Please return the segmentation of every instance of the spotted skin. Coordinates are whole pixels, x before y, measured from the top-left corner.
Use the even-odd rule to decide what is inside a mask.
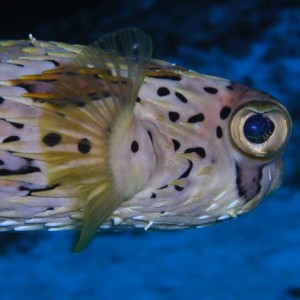
[[[270,100],[269,96],[225,79],[203,75],[163,62],[153,60],[149,66],[134,107],[135,127],[124,134],[114,153],[115,159],[111,163],[116,182],[126,186],[129,180],[140,181],[140,188],[117,208],[99,228],[103,230],[120,228],[171,229],[199,227],[241,214],[256,206],[266,194],[280,184],[282,171],[282,163],[280,157],[268,162],[254,160],[242,154],[232,145],[228,130],[230,115],[241,103],[245,103],[251,99]],[[81,228],[83,215],[83,204],[78,197],[78,186],[50,178],[48,162],[43,153],[52,151],[53,155],[63,152],[72,154],[75,159],[66,160],[65,167],[84,167],[84,162],[91,162],[97,157],[99,148],[94,128],[93,111],[88,109],[86,102],[75,102],[71,112],[63,103],[60,113],[52,112],[47,102],[52,96],[53,85],[60,80],[60,69],[69,64],[84,47],[76,45],[31,40],[0,42],[0,142],[0,231],[16,230],[57,230]],[[45,110],[58,125],[45,132],[41,131],[40,122]],[[101,99],[91,92],[89,96],[96,108],[101,106]],[[104,97],[111,97],[110,90],[103,90]],[[87,168],[86,179],[90,175]],[[108,134],[113,130],[107,127]]]

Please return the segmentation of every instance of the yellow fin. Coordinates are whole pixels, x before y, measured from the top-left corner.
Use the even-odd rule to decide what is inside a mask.
[[[124,197],[114,190],[114,187],[111,181],[107,180],[102,184],[96,183],[92,189],[88,186],[82,187],[82,194],[88,193],[84,206],[83,226],[81,230],[80,236],[73,249],[73,252],[78,252],[84,248],[92,238],[97,230],[103,221],[104,222],[111,215],[114,210],[118,208],[124,199]]]
[[[117,128],[118,120],[132,118],[134,105],[150,61],[152,49],[151,38],[138,29],[124,29],[104,36],[95,43],[83,49],[68,66],[63,69],[60,68],[55,76],[57,78],[51,89],[46,91],[34,90],[35,94],[46,103],[42,104],[43,114],[40,119],[41,153],[36,156],[45,161],[48,178],[48,185],[63,184],[76,187],[78,200],[83,204],[84,211],[83,224],[79,239],[74,248],[74,252],[78,252],[87,245],[99,227],[126,199],[125,195],[116,188],[111,169],[109,155],[111,136]],[[36,80],[37,85],[40,78],[32,76],[22,80]],[[42,96],[43,92],[51,96]],[[18,153],[19,157],[23,153]]]

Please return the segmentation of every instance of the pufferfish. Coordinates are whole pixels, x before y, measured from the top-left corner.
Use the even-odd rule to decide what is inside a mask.
[[[30,40],[0,41],[0,231],[18,231],[80,229],[80,235],[73,251],[79,251],[90,241],[96,231],[140,228],[149,229],[179,229],[204,226],[235,217],[252,209],[267,195],[281,184],[283,169],[282,154],[289,139],[292,125],[288,112],[281,104],[268,94],[251,89],[226,79],[205,75],[162,61],[151,59],[152,45],[150,37],[141,30],[128,28],[105,35],[96,42],[87,47],[54,42],[39,41],[30,36]]]

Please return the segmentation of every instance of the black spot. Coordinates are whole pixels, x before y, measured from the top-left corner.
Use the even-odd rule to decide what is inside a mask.
[[[228,117],[231,111],[231,108],[227,106],[224,106],[220,112],[220,118],[224,120]]]
[[[217,138],[220,138],[218,139],[222,138],[223,134],[222,129],[219,125],[216,129],[216,132]]]
[[[193,116],[188,119],[188,123],[193,123],[202,122],[204,119],[205,118],[203,114],[201,113],[199,113]]]
[[[82,101],[76,101],[72,102],[77,106],[80,107],[84,107],[86,103]]]
[[[30,158],[23,158],[29,163],[31,162],[35,159]]]
[[[40,168],[33,166],[28,166],[28,167],[23,169],[22,174],[29,173],[33,173],[40,172],[41,170]],[[17,174],[21,174],[20,172]]]
[[[185,172],[178,178],[178,180],[183,178],[187,178],[189,175],[193,167],[193,165],[192,161],[188,160],[189,164],[189,166]]]
[[[6,169],[0,169],[0,176],[2,176],[15,175],[16,173],[17,172],[12,170]]]
[[[242,186],[241,173],[241,169],[237,163],[236,165],[236,183],[238,190],[239,197],[241,197],[246,196],[247,192],[247,190]]]
[[[122,80],[121,81],[119,80],[112,80],[111,83],[114,84],[122,84],[127,85],[128,83],[126,79]]]
[[[57,67],[60,66],[60,63],[54,60],[45,60],[52,63]]]
[[[195,153],[201,158],[205,158],[206,156],[206,152],[204,148],[200,147],[195,147],[193,148],[189,148],[185,150],[185,153]]]
[[[77,76],[77,73],[73,71],[68,71],[64,73],[67,75],[70,76]]]
[[[152,199],[156,198],[156,194],[154,193],[152,193],[151,197]]]
[[[176,151],[177,151],[180,147],[181,146],[179,141],[178,141],[174,139],[172,139],[173,144],[175,152]]]
[[[12,122],[9,122],[10,124],[14,126],[14,127],[18,129],[22,129],[24,126],[24,124]]]
[[[2,161],[0,158],[0,165],[4,165],[3,159]]]
[[[158,87],[157,94],[160,96],[166,96],[170,94],[170,90],[168,88],[164,87],[160,87],[159,89]]]
[[[55,133],[50,133],[48,134],[42,139],[43,143],[50,147],[57,146],[55,145],[59,144],[62,138],[59,134]]]
[[[112,75],[112,71],[110,69],[106,69],[105,72],[106,74],[111,76]]]
[[[3,143],[7,143],[17,141],[18,141],[21,139],[17,136],[13,136],[15,135],[11,136],[10,136],[6,138],[1,142]]]
[[[0,97],[0,105],[6,100],[2,97]]]
[[[176,191],[180,191],[184,190],[184,188],[177,185],[174,186]]]
[[[134,154],[135,153],[139,150],[139,145],[137,141],[133,141],[131,145],[131,150]]]
[[[18,170],[0,169],[0,176],[17,175],[24,175],[26,174],[39,172],[41,171],[40,168],[31,166],[27,166],[29,167],[25,167]]]
[[[42,80],[38,80],[41,82],[48,83],[54,82],[58,81],[55,79],[44,79]]]
[[[168,185],[164,185],[166,186],[163,186],[157,189],[158,190],[164,189],[168,187]]]
[[[87,95],[89,96],[89,97],[92,101],[96,101],[100,100],[100,98],[98,94],[96,93],[91,93]]]
[[[141,102],[141,98],[139,97],[137,97],[136,100],[137,103],[140,103]]]
[[[44,187],[46,188],[34,189],[30,189],[30,191],[28,195],[26,196],[30,196],[34,193],[40,192],[44,192],[53,190],[59,186],[59,184],[55,184],[57,185],[50,186]]]
[[[185,103],[189,102],[188,101],[184,95],[178,92],[175,92],[176,97],[182,102]]]
[[[25,186],[21,186],[17,189],[20,191],[30,191],[30,188],[24,187]]]
[[[215,94],[219,91],[215,88],[213,87],[204,87],[204,89],[207,93],[211,94]]]
[[[147,77],[153,78],[164,79],[178,81],[179,81],[183,78],[181,76],[177,74],[171,75],[166,75],[158,73],[157,74],[153,74],[147,73]],[[157,69],[156,67],[155,70]],[[149,69],[151,69],[150,67]]]
[[[24,67],[24,65],[22,64],[14,63],[14,65],[20,67]]]
[[[151,141],[152,145],[153,144],[153,140],[152,133],[148,130],[147,132]]]
[[[263,175],[263,165],[259,170],[259,172],[257,184],[257,193],[258,193],[260,192],[262,187],[261,184],[260,185]]]
[[[23,88],[29,93],[35,92],[34,91],[34,86],[35,85],[22,83],[15,86],[17,86]]]
[[[50,206],[51,207],[47,207],[45,211],[50,211],[54,210],[54,208]]]
[[[111,93],[107,91],[103,91],[105,92],[102,92],[102,96],[105,98],[111,97]]]
[[[180,118],[180,117],[179,113],[171,111],[170,113],[169,111],[169,117],[170,121],[175,122]]]
[[[21,186],[19,189],[20,190],[27,190],[28,192],[27,196],[31,196],[33,193],[38,192],[49,191],[54,189],[59,186],[57,183],[56,185],[50,186],[43,188],[32,189]]]
[[[229,85],[230,86],[226,86],[227,89],[233,91],[234,90],[233,86]]]
[[[89,152],[90,152],[91,148],[91,144],[89,140],[86,138],[84,138],[80,140],[78,144],[78,149],[81,153],[86,154]]]

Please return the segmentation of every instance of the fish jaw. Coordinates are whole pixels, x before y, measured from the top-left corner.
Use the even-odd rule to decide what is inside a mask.
[[[277,158],[276,160],[262,167],[260,171],[260,177],[261,175],[260,184],[260,189],[254,197],[250,199],[239,209],[238,214],[242,214],[250,211],[259,205],[263,199],[269,195],[281,186],[283,180],[284,170],[283,158]],[[246,190],[254,189],[258,188],[250,184],[249,185]]]

